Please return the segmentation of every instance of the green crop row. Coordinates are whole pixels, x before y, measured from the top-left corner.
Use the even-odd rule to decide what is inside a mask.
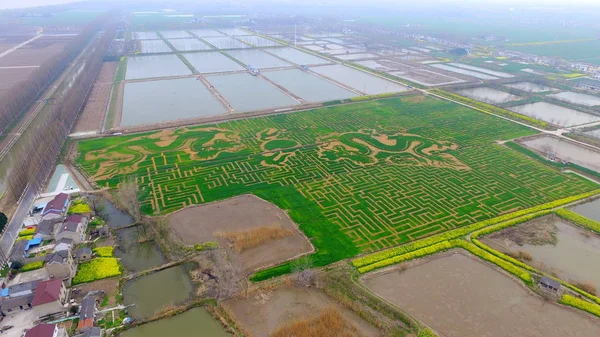
[[[362,96],[354,97],[350,98],[350,101],[354,102],[370,100],[374,99],[383,98],[392,97],[397,95],[397,93],[385,93],[383,94],[366,95]]]
[[[578,298],[567,294],[564,294],[560,300],[560,303],[566,305],[588,312],[596,316],[600,317],[600,305],[595,304]]]
[[[46,261],[37,261],[39,262],[34,262],[26,264],[25,265],[21,267],[20,271],[23,272],[31,271],[39,269],[43,267],[45,262]]]
[[[596,221],[580,215],[568,209],[562,208],[555,211],[556,215],[564,219],[575,223],[585,227],[595,232],[600,233],[600,222]]]
[[[549,124],[531,117],[513,112],[508,110],[497,107],[462,96],[439,89],[432,89],[429,91],[433,94],[437,95],[465,104],[469,105],[478,109],[483,112],[495,114],[526,122],[526,123],[544,128],[548,128]]]
[[[579,200],[587,198],[600,193],[600,189],[575,196],[565,198],[519,211],[503,215],[498,217],[475,223],[465,227],[453,230],[402,246],[389,249],[354,259],[351,263],[358,268],[400,255],[441,242],[458,238],[480,229],[524,216],[529,214],[543,211],[558,207]]]
[[[19,232],[18,235],[19,237],[30,236],[34,234],[36,230],[35,228],[30,228],[32,229],[25,229]]]

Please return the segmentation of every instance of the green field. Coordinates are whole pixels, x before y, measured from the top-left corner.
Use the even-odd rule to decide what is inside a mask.
[[[148,196],[143,202],[146,213],[165,214],[189,205],[223,199],[246,193],[253,193],[286,209],[317,247],[317,263],[321,265],[358,254],[389,247],[521,209],[592,190],[596,185],[577,176],[563,173],[495,142],[533,134],[530,129],[441,100],[418,96],[359,103],[267,117],[235,121],[209,126],[199,126],[158,132],[81,141],[78,145],[79,156],[76,164],[99,185],[114,187],[126,175],[135,175]]]
[[[600,65],[600,40],[594,40],[596,41],[574,42],[568,43],[550,44],[515,46],[506,47],[506,49],[522,52],[534,54],[542,56],[550,56],[563,58],[567,60],[583,62]]]

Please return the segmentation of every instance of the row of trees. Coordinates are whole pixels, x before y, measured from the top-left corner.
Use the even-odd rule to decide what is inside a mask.
[[[44,107],[44,111],[37,116],[43,120],[32,123],[20,140],[24,142],[21,154],[15,160],[10,170],[6,193],[4,197],[6,202],[16,202],[29,185],[34,190],[39,190],[51,172],[62,147],[86,100],[97,75],[102,65],[105,54],[115,33],[114,17],[112,14],[93,23],[85,29],[65,52],[70,53],[76,52],[87,45],[91,39],[96,39],[75,66],[73,75],[62,83],[50,102]]]
[[[7,134],[19,119],[21,119],[31,105],[59,76],[82,50],[103,25],[106,20],[106,16],[92,23],[81,32],[74,40],[67,44],[61,53],[47,60],[29,76],[23,81],[6,91],[0,97],[0,132],[0,136]]]

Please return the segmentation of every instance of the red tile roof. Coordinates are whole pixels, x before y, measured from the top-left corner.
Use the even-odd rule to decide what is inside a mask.
[[[79,322],[77,328],[80,332],[81,331],[88,328],[92,328],[94,323],[94,318],[92,317],[82,320],[79,320]]]
[[[54,324],[40,324],[27,331],[24,337],[51,337],[53,336],[56,325]]]
[[[32,303],[33,306],[36,306],[52,302],[59,300],[60,296],[60,292],[62,285],[62,280],[58,279],[57,280],[43,281],[39,283],[34,295]]]
[[[46,205],[43,212],[41,213],[45,214],[52,210],[57,211],[62,211],[69,197],[69,195],[64,193],[59,193],[57,196]]]

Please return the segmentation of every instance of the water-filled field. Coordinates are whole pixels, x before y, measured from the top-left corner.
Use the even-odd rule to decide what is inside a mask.
[[[477,67],[459,63],[450,63],[448,64],[459,68],[471,70],[503,78],[509,78],[514,76],[507,73],[496,71],[491,70],[484,68]]]
[[[192,65],[196,69],[201,73],[209,73],[224,72],[235,71],[245,69],[241,65],[219,52],[215,51],[213,52],[189,53],[182,54]]]
[[[300,103],[263,79],[246,73],[209,76],[205,77],[216,89],[231,105],[236,111],[249,111],[278,108],[299,104]]]
[[[503,103],[520,99],[521,97],[499,90],[487,87],[477,87],[473,88],[458,90],[457,93],[482,102],[498,104],[499,103]]]
[[[332,62],[325,59],[290,47],[283,48],[275,48],[263,49],[270,53],[278,56],[289,61],[298,65],[310,65],[327,64]]]
[[[207,37],[203,38],[203,40],[214,46],[218,49],[231,49],[248,48],[252,47],[234,38],[229,36],[223,36],[221,37]]]
[[[431,67],[437,68],[439,69],[448,71],[473,77],[485,80],[491,80],[498,79],[498,77],[493,76],[465,69],[449,66],[445,64],[432,64]]]
[[[239,50],[231,50],[227,51],[228,54],[238,60],[247,65],[250,65],[254,68],[260,69],[265,68],[288,67],[292,65],[276,57],[266,53],[260,49],[241,49]]]
[[[210,46],[199,40],[194,38],[186,38],[182,39],[172,39],[168,41],[174,46],[177,51],[196,51],[209,50],[213,49]]]
[[[167,39],[186,38],[190,38],[191,36],[186,32],[182,30],[172,30],[168,31],[161,31],[160,33],[163,37]]]
[[[534,93],[544,92],[551,91],[554,89],[552,88],[547,86],[534,83],[530,82],[517,82],[519,83],[515,83],[506,85],[506,87],[508,87]]]
[[[229,337],[231,335],[225,331],[219,322],[215,319],[203,308],[193,308],[183,313],[136,327],[123,332],[119,337],[151,337],[178,336],[184,336],[192,334],[197,337]],[[201,329],[198,328],[201,325]]]
[[[153,31],[149,31],[151,32],[134,32],[134,39],[140,40],[144,40],[159,39],[159,37],[157,33]]]
[[[214,37],[223,36],[225,35],[213,29],[194,29],[189,31],[191,32],[191,33],[197,36],[202,38],[205,37]]]
[[[600,120],[600,117],[575,110],[552,104],[545,102],[537,102],[508,108],[509,110],[557,125],[565,126],[569,127],[570,126],[585,124]]]
[[[325,66],[315,67],[310,68],[312,71],[330,78],[367,94],[376,94],[396,92],[406,91],[408,88],[400,84],[351,68],[338,64]]]
[[[129,57],[127,60],[127,65],[126,78],[127,80],[174,76],[184,75],[188,75],[192,74],[189,68],[181,61],[177,55],[169,54],[165,55],[154,55]]]
[[[335,57],[344,60],[356,60],[372,58],[379,58],[380,56],[370,53],[358,53],[356,54],[339,55]]]
[[[173,52],[171,48],[162,40],[142,40],[138,42],[140,42],[141,52],[145,54],[150,53],[169,53]]]
[[[127,83],[125,89],[121,126],[127,126],[158,123],[176,120],[208,116],[225,113],[226,109],[212,94],[203,83],[195,78],[178,79],[143,82]]]
[[[564,101],[570,103],[582,105],[587,106],[600,106],[600,97],[584,94],[573,92],[562,92],[560,93],[553,94],[549,97],[553,97],[559,100]]]
[[[252,45],[256,47],[264,47],[281,46],[281,44],[277,42],[270,40],[260,36],[239,36],[236,38]]]
[[[571,142],[548,136],[543,136],[530,140],[524,141],[523,144],[541,152],[547,152],[548,150],[557,157],[561,159],[566,160],[587,168],[600,172],[600,152],[593,151],[586,147],[581,146]]]
[[[350,98],[358,95],[331,82],[309,73],[298,69],[290,69],[288,70],[283,70],[263,72],[263,76],[282,86],[301,98],[309,102],[317,102]]]
[[[227,35],[233,36],[237,36],[252,35],[252,33],[236,28],[218,28],[217,30]]]

